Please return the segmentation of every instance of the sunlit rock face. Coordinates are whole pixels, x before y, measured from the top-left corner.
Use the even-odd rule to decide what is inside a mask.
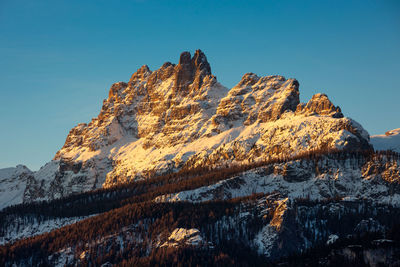
[[[156,247],[169,247],[190,246],[208,246],[212,244],[204,241],[199,230],[194,228],[193,229],[177,228],[170,234],[170,235],[164,243],[159,242],[161,243],[156,244]]]
[[[327,95],[325,94],[318,93],[318,94],[313,95],[310,101],[306,104],[300,104],[298,105],[296,110],[296,114],[302,114],[313,115],[317,114],[321,115],[330,116],[334,118],[343,118],[343,115],[339,106],[334,106],[332,102],[329,100]]]
[[[24,201],[62,197],[72,193],[90,190],[102,187],[108,187],[157,174],[201,166],[211,166],[252,162],[280,156],[291,156],[315,149],[370,149],[368,133],[356,122],[343,116],[339,107],[334,106],[324,94],[317,94],[306,104],[299,104],[299,84],[297,80],[275,75],[262,77],[252,73],[245,74],[237,85],[229,89],[220,84],[212,73],[211,68],[204,53],[198,49],[193,56],[188,52],[181,53],[178,65],[168,62],[162,65],[158,70],[152,71],[145,64],[133,74],[128,82],[120,82],[113,84],[98,116],[88,123],[79,124],[70,131],[63,147],[56,154],[53,160],[36,173],[30,183],[34,189],[28,189],[29,194],[24,195]]]
[[[227,96],[221,99],[216,113],[211,120],[216,127],[218,133],[239,124],[244,125],[250,125],[257,122],[262,123],[279,119],[285,112],[294,111],[299,103],[299,83],[294,79],[286,79],[281,76],[273,76],[259,77],[252,73],[247,73],[242,78],[240,82],[228,92]]]

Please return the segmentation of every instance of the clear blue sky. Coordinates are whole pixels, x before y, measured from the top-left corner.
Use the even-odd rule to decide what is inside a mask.
[[[70,129],[80,122],[88,122],[97,115],[112,83],[119,81],[128,81],[132,73],[143,64],[148,64],[151,69],[157,69],[166,61],[178,62],[180,52],[201,49],[206,53],[214,73],[222,84],[231,87],[237,83],[245,72],[252,72],[262,75],[278,74],[298,79],[300,83],[301,101],[306,101],[316,92],[326,92],[336,105],[340,105],[345,115],[357,120],[373,135],[400,126],[400,1],[287,1],[283,0],[265,1],[86,1],[0,0],[0,86],[1,94],[0,117],[0,168],[11,166],[21,163],[35,170],[53,157],[57,150],[61,148]]]

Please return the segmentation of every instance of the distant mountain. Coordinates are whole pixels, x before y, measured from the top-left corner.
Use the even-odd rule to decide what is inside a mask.
[[[389,131],[386,132],[385,135],[375,135],[371,136],[371,143],[376,150],[392,150],[396,152],[400,153],[400,128],[399,128]]]
[[[8,168],[0,169],[0,210],[3,208],[8,206],[22,203],[27,184],[29,179],[33,179],[33,173],[27,167],[22,165],[19,165],[14,168]]]

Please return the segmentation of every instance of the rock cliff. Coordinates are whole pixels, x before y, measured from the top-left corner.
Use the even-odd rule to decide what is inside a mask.
[[[299,84],[297,80],[275,75],[260,77],[252,73],[246,73],[235,87],[229,89],[220,84],[212,73],[211,68],[204,53],[198,49],[193,56],[188,52],[183,52],[177,65],[168,62],[162,65],[158,70],[152,71],[145,64],[133,74],[128,82],[120,82],[113,84],[98,116],[88,123],[79,124],[70,131],[62,148],[58,151],[53,160],[36,172],[28,182],[22,201],[56,198],[70,194],[128,182],[137,179],[143,179],[153,175],[201,166],[212,166],[259,161],[276,157],[291,156],[313,150],[358,150],[371,148],[368,133],[356,122],[343,116],[340,108],[333,105],[325,94],[315,94],[307,104],[299,103]]]

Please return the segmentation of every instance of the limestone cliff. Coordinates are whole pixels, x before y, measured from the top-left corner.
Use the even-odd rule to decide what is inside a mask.
[[[315,94],[307,104],[301,104],[299,100],[299,84],[297,80],[275,75],[260,77],[252,73],[246,73],[235,87],[229,89],[220,84],[212,73],[211,68],[204,53],[198,49],[193,56],[188,52],[182,52],[178,64],[165,63],[158,70],[152,71],[145,64],[133,74],[128,82],[120,82],[113,84],[98,116],[88,123],[79,124],[70,131],[62,148],[58,151],[53,160],[36,172],[28,182],[28,189],[24,195],[24,201],[55,198],[70,194],[114,185],[148,177],[157,174],[201,166],[210,166],[252,162],[280,156],[291,156],[311,150],[332,149],[355,150],[370,148],[368,133],[356,122],[343,116],[340,108],[333,105],[325,94]]]

